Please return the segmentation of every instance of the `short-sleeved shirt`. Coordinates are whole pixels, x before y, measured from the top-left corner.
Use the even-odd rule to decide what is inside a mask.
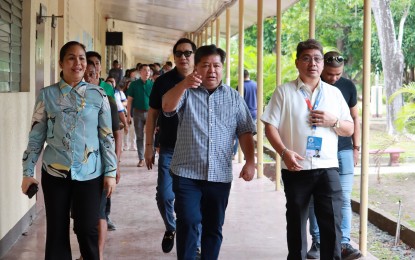
[[[305,93],[311,101],[314,107],[314,102],[321,91],[321,98],[318,105],[317,110],[328,111],[341,120],[353,121],[351,117],[349,108],[346,103],[339,89],[320,80],[318,87],[313,92],[302,82],[300,78],[296,80],[292,81],[277,87],[268,104],[261,119],[263,122],[268,123],[276,127],[283,143],[288,149],[296,152],[305,159],[299,161],[304,170],[338,167],[337,151],[338,137],[336,133],[332,127],[317,127],[313,134],[313,129],[309,124],[309,116],[310,112],[306,103],[303,93]],[[322,138],[322,145],[320,151],[320,158],[306,157],[306,151],[307,141],[309,136],[316,136]],[[287,170],[287,166],[282,161],[282,168]]]
[[[149,79],[144,82],[140,79],[139,79],[132,82],[131,83],[126,93],[126,95],[131,97],[133,98],[132,107],[133,108],[147,111],[149,108],[149,99],[150,95],[153,85],[153,81]]]
[[[351,108],[357,105],[357,92],[356,87],[352,81],[343,77],[339,77],[341,78],[333,85],[336,87],[340,90],[347,103],[350,109]],[[338,145],[338,151],[347,150],[353,150],[352,137],[345,137],[339,136]]]
[[[251,115],[255,121],[257,118],[257,84],[255,81],[249,80],[245,80],[244,83],[244,99],[251,113]]]
[[[231,182],[233,177],[232,171],[233,142],[235,137],[247,132],[251,133],[255,133],[256,129],[249,111],[244,100],[237,91],[222,83],[213,93],[209,93],[205,87],[201,86],[195,89],[187,89],[183,95],[175,112],[163,112],[167,116],[178,114],[179,120],[176,145],[171,163],[171,171],[176,175],[187,178],[217,182],[227,183]]]
[[[158,77],[155,82],[151,92],[149,104],[151,108],[161,111],[162,107],[162,98],[165,93],[185,78],[179,74],[176,67],[168,72]],[[178,119],[177,114],[171,117],[166,117],[163,113],[159,113],[158,121],[159,131],[159,141],[160,147],[169,148],[174,148],[175,146],[177,133]]]
[[[102,88],[82,81],[77,86],[72,87],[62,80],[58,83],[42,89],[37,98],[32,119],[32,127],[29,134],[29,140],[27,148],[23,155],[23,176],[34,176],[34,168],[41,152],[45,141],[47,145],[43,154],[43,167],[47,173],[57,177],[66,178],[70,173],[72,180],[84,181],[93,179],[101,175],[115,177],[117,164],[114,139],[112,128],[110,107],[107,97]]]
[[[115,98],[114,95],[114,88],[112,86],[101,79],[100,78],[99,85],[99,86],[103,88],[107,95],[108,96],[114,98]]]
[[[124,112],[126,110],[125,107],[122,102],[124,102],[126,99],[126,97],[123,91],[116,89],[115,88],[114,94],[118,112]]]

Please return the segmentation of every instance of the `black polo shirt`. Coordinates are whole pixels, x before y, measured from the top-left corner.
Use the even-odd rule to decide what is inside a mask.
[[[152,89],[149,100],[149,106],[152,108],[160,111],[158,119],[159,133],[159,139],[160,147],[169,148],[174,148],[175,146],[177,135],[178,118],[177,114],[172,117],[167,117],[163,115],[162,110],[162,98],[165,93],[172,88],[178,83],[184,79],[184,77],[180,75],[176,68],[158,77],[155,82]]]
[[[333,85],[336,87],[340,90],[344,97],[346,102],[350,108],[354,107],[357,103],[357,91],[355,86],[353,82],[350,80],[343,77],[339,77],[341,78]],[[338,151],[347,150],[353,150],[352,137],[345,137],[339,136],[338,143]]]

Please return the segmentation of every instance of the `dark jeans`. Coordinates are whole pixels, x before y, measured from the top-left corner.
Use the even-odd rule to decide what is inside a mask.
[[[66,179],[53,176],[42,170],[42,185],[44,196],[47,224],[45,258],[47,260],[53,260],[57,259],[64,260],[72,260],[69,230],[70,232],[70,214],[71,202],[73,202],[72,206],[74,222],[74,228],[77,236],[81,254],[86,260],[99,260],[98,235],[98,231],[97,227],[100,201],[103,187],[103,178],[101,177],[87,181],[77,181],[71,180],[70,176]]]
[[[175,196],[173,192],[172,185],[172,178],[169,171],[170,165],[174,150],[174,148],[167,148],[161,147],[159,155],[158,175],[156,191],[156,199],[158,208],[161,215],[167,231],[176,231],[176,222],[174,214],[174,202]]]
[[[223,237],[222,234],[222,227],[224,223],[225,214],[231,187],[231,183],[220,183],[184,178],[173,174],[173,190],[175,194],[175,209],[177,218],[176,225],[176,231],[177,235],[176,240],[177,258],[180,260],[195,260],[198,236],[198,226],[202,223],[201,253],[202,259],[216,260],[218,257]]]
[[[306,227],[309,211],[308,213],[311,194],[314,198],[315,211],[320,231],[320,255],[321,259],[341,259],[341,237],[342,237],[340,225],[342,218],[341,214],[342,200],[342,191],[339,178],[339,173],[338,168],[330,168],[326,169],[306,170],[298,172],[293,172],[286,170],[282,170],[282,176],[287,204],[286,202],[287,240],[289,253],[287,259],[306,259],[307,245],[307,232]]]

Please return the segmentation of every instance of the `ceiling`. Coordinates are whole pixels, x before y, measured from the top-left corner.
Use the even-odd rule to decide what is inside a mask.
[[[168,59],[171,54],[174,43],[181,37],[185,37],[187,32],[199,32],[206,24],[210,25],[212,20],[219,16],[220,22],[221,34],[224,35],[226,30],[226,9],[229,5],[231,12],[231,35],[238,34],[239,8],[239,4],[237,0],[98,0],[98,3],[104,17],[107,17],[107,30],[123,32],[123,48],[126,53],[131,53],[135,58],[135,62],[149,63],[158,62],[163,63]],[[244,27],[246,28],[256,23],[257,11],[257,0],[245,0],[244,9]],[[276,16],[276,0],[263,0],[264,12],[264,17]],[[283,11],[299,0],[282,0],[282,9]],[[210,27],[208,33],[210,36]]]

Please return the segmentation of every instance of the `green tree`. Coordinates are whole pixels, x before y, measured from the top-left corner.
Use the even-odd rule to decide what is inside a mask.
[[[405,130],[411,134],[415,134],[415,102],[414,104],[415,98],[415,82],[412,82],[406,85],[405,85],[400,89],[391,95],[389,102],[390,104],[398,96],[403,95],[405,102],[405,104],[398,113],[395,121],[396,129],[399,131],[403,131]]]

